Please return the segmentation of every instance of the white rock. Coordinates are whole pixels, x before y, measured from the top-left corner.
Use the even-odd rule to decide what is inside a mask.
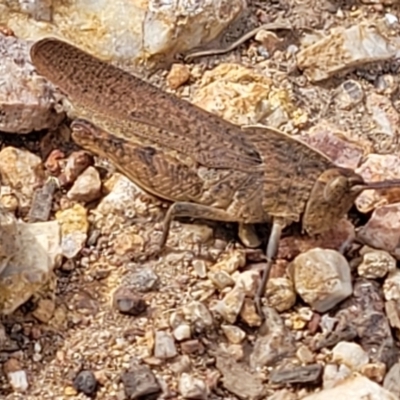
[[[30,61],[29,51],[30,43],[12,36],[6,36],[0,35],[0,109],[3,111],[0,119],[0,131],[12,133],[27,133],[57,127],[64,117],[62,112],[58,113],[55,108],[57,103],[54,87],[34,72],[34,68]]]
[[[89,166],[76,180],[71,188],[67,193],[67,197],[72,200],[82,202],[90,202],[97,199],[101,194],[101,180],[98,172],[96,168]]]
[[[369,362],[369,357],[367,353],[363,350],[361,346],[355,343],[351,342],[346,342],[342,341],[337,344],[332,350],[332,361],[338,364],[344,364],[353,370],[358,370]]]
[[[297,256],[290,267],[296,291],[302,298],[307,303],[315,310],[319,312],[325,312],[329,310],[346,298],[352,294],[352,284],[349,264],[345,258],[337,251],[328,249],[315,248]]]
[[[27,390],[29,385],[26,372],[23,370],[18,370],[20,371],[10,372],[7,374],[9,381],[11,385],[15,391],[24,392]]]
[[[384,251],[376,250],[372,251],[369,251],[363,255],[363,259],[361,263],[358,267],[358,274],[368,279],[372,279],[381,278],[385,276],[388,272],[396,269],[396,261],[391,255]]]
[[[222,32],[246,7],[246,0],[224,0],[220,1],[208,0],[171,0],[167,1],[145,0],[129,0],[119,1],[97,0],[71,0],[67,2],[54,2],[53,13],[53,23],[42,22],[38,23],[25,15],[13,14],[8,17],[9,26],[19,37],[35,39],[45,36],[60,36],[104,58],[125,61],[134,61],[166,56],[172,58],[176,53],[185,52],[193,48],[202,46],[218,37]]]
[[[176,348],[173,338],[168,332],[162,331],[157,331],[155,334],[155,338],[154,355],[156,358],[165,359],[173,358],[178,354]]]
[[[304,397],[303,400],[337,400],[341,399],[362,400],[368,399],[369,400],[396,400],[396,397],[376,383],[363,376],[355,376],[344,381],[334,388],[323,390],[320,392]]]
[[[236,279],[236,281],[235,288],[236,288],[240,291],[244,292],[246,296],[252,296],[256,292],[259,285],[260,279],[260,275],[258,271],[253,270],[249,270],[241,273],[239,275]]]
[[[189,325],[187,324],[181,324],[174,329],[173,334],[176,340],[179,341],[190,339],[191,335],[191,329]]]
[[[0,313],[7,315],[13,312],[21,305],[27,301],[31,296],[45,285],[50,277],[53,270],[58,263],[61,257],[61,245],[60,227],[57,221],[40,222],[30,224],[19,221],[16,224],[16,231],[13,237],[14,242],[14,251],[9,256],[0,266]]]
[[[324,368],[323,375],[322,380],[323,378],[323,389],[328,389],[332,388],[336,386],[341,382],[348,378],[352,373],[351,369],[344,365],[343,364],[339,366],[334,364],[327,364]]]
[[[386,36],[377,29],[372,27],[367,21],[362,23],[345,28],[342,27],[331,30],[330,34],[324,37],[297,53],[297,60],[299,69],[304,70],[305,75],[313,82],[324,80],[330,77],[346,68],[361,66],[371,61],[379,61],[388,60],[396,54],[396,47],[395,42],[390,43]]]
[[[194,377],[187,373],[183,373],[180,378],[179,383],[179,391],[183,397],[183,398],[188,399],[207,399],[208,395],[207,387],[204,381],[200,379]]]

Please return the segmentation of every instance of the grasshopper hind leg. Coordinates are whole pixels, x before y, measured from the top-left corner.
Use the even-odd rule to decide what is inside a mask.
[[[282,231],[285,225],[284,222],[279,219],[274,219],[273,221],[272,228],[268,242],[267,246],[266,255],[267,260],[263,272],[262,278],[256,293],[255,298],[255,302],[257,311],[260,317],[264,320],[264,314],[262,308],[261,300],[265,293],[267,284],[269,277],[272,265],[277,255],[280,240]]]

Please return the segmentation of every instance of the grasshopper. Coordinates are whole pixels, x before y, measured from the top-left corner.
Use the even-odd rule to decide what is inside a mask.
[[[44,38],[31,47],[31,59],[38,73],[58,87],[72,102],[78,114],[71,126],[73,140],[83,148],[109,160],[125,175],[144,190],[171,203],[164,219],[161,242],[150,255],[158,255],[166,243],[171,222],[175,217],[188,217],[238,223],[247,226],[258,223],[273,222],[266,250],[266,265],[255,298],[257,308],[262,318],[261,300],[264,295],[270,270],[277,253],[282,230],[292,223],[300,223],[303,232],[309,235],[317,235],[329,228],[348,212],[359,194],[364,190],[386,188],[400,185],[400,180],[367,183],[352,170],[336,166],[328,157],[298,140],[272,128],[251,127],[243,129],[172,94],[167,93],[123,70],[103,61],[68,43],[54,38]]]

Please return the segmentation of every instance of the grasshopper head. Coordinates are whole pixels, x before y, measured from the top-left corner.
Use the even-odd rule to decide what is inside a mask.
[[[302,228],[310,235],[318,234],[330,228],[346,214],[352,206],[355,200],[362,191],[366,189],[366,185],[362,177],[352,170],[338,167],[324,171],[319,177],[314,185],[307,203],[302,219]]]
[[[349,211],[359,194],[365,190],[386,190],[392,188],[400,188],[400,180],[396,179],[377,182],[364,182],[363,178],[350,169],[336,167],[324,171],[319,177],[314,185],[307,203],[302,219],[302,225],[304,230],[311,235],[320,233],[330,228]]]

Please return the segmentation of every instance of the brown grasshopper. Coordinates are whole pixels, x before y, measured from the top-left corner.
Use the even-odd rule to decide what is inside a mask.
[[[64,92],[78,110],[78,119],[72,122],[73,140],[84,149],[111,160],[119,170],[144,190],[172,203],[165,216],[162,239],[153,254],[159,254],[167,240],[171,221],[177,217],[189,217],[244,224],[262,223],[272,221],[272,228],[266,251],[267,260],[260,286],[255,297],[258,310],[261,316],[261,302],[273,260],[276,256],[282,229],[294,222],[300,222],[304,232],[314,236],[328,229],[348,212],[357,197],[363,190],[385,188],[400,185],[400,180],[368,183],[352,170],[338,167],[323,154],[277,130],[254,127],[245,130],[174,95],[166,93],[152,85],[65,42],[52,38],[37,41],[31,48],[31,59],[37,71]]]

